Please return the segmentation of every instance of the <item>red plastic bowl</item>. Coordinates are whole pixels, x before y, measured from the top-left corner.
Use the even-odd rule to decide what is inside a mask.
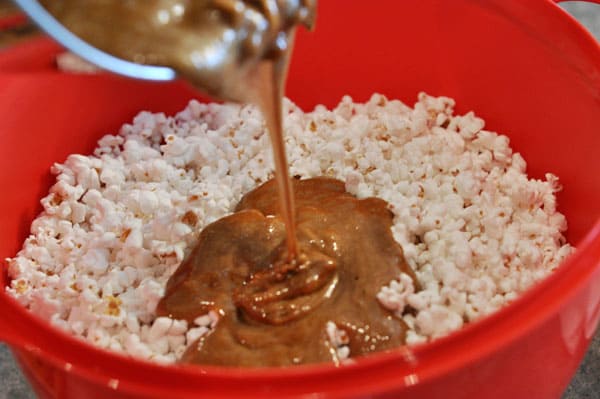
[[[560,208],[569,220],[568,239],[579,248],[554,274],[505,309],[433,344],[367,357],[348,367],[315,366],[286,369],[248,370],[182,366],[164,367],[101,351],[51,328],[1,292],[0,337],[10,344],[27,377],[41,397],[81,398],[296,397],[327,398],[355,397],[422,398],[558,398],[568,384],[587,347],[600,319],[600,155],[600,49],[597,42],[572,18],[549,0],[452,0],[381,0],[377,2],[334,0],[320,2],[318,27],[315,33],[300,32],[286,93],[304,108],[320,103],[333,105],[346,93],[361,101],[375,91],[413,103],[419,90],[456,98],[459,112],[474,110],[488,122],[487,128],[509,134],[513,147],[527,158],[531,175],[539,177],[545,170],[558,174],[565,188],[559,197]],[[155,85],[108,76],[67,76],[54,71],[52,59],[58,48],[49,41],[38,41],[0,54],[0,170],[2,193],[0,197],[0,257],[14,256],[39,208],[38,201],[50,184],[49,165],[74,152],[88,153],[102,133],[112,132],[141,109],[170,112],[182,108],[193,92],[181,84]]]

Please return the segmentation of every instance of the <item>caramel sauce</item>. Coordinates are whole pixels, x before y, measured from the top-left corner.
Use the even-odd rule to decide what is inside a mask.
[[[316,0],[88,0],[41,0],[42,4],[64,25],[87,42],[109,53],[134,62],[171,67],[203,91],[219,99],[257,104],[263,113],[273,146],[276,178],[249,193],[239,203],[235,213],[211,224],[201,232],[198,243],[168,282],[165,295],[157,307],[158,315],[193,321],[197,317],[214,310],[221,316],[215,328],[190,346],[180,361],[204,364],[257,367],[341,361],[326,334],[326,323],[331,322],[346,333],[352,357],[401,346],[405,341],[406,325],[377,303],[376,293],[403,271],[415,279],[390,231],[393,217],[383,200],[372,198],[358,200],[345,191],[343,182],[327,178],[292,181],[289,177],[282,129],[282,105],[283,91],[296,24],[312,25]],[[183,221],[191,225],[197,222],[192,215],[184,215]]]
[[[213,310],[221,316],[214,329],[189,347],[181,361],[192,363],[248,367],[281,366],[320,362],[340,362],[326,334],[326,322],[331,321],[347,334],[349,347],[353,357],[397,347],[404,344],[406,325],[382,307],[376,299],[377,292],[402,272],[414,276],[391,232],[393,217],[385,201],[376,198],[358,199],[345,191],[343,182],[328,178],[293,180],[296,207],[299,256],[290,261],[286,255],[285,230],[276,200],[277,188],[273,179],[245,195],[236,208],[236,212],[209,225],[201,233],[197,245],[168,282],[165,295],[158,305],[158,315],[191,321]]]
[[[282,109],[283,90],[296,26],[302,24],[311,27],[314,21],[315,0],[119,0],[40,0],[41,4],[67,28],[92,45],[115,56],[139,63],[172,67],[181,75],[203,91],[219,99],[256,104],[262,111],[272,142],[280,205],[286,229],[289,260],[297,255],[294,207],[283,138]]]

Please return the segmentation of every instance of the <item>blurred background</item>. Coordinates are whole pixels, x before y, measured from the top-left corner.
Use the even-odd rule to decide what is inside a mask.
[[[597,332],[594,340],[584,360],[562,399],[595,399],[600,398],[600,332]],[[0,343],[0,399],[32,399],[36,397],[17,367],[8,348]],[[600,41],[600,6],[582,2],[566,2],[560,5],[582,23],[596,38]],[[17,27],[2,31],[2,24],[0,24],[0,58],[2,55],[2,49],[12,46],[40,34],[33,25],[25,23]],[[8,0],[0,0],[0,19],[14,17],[17,10]]]

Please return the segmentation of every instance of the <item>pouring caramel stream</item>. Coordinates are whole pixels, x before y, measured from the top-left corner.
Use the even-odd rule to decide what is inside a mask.
[[[181,75],[203,91],[219,99],[258,105],[262,111],[272,142],[281,211],[287,232],[287,257],[290,261],[298,255],[293,200],[283,138],[281,110],[284,86],[296,25],[312,26],[316,0],[126,0],[42,0],[41,4],[67,28],[94,46],[115,56],[135,62],[172,67]]]
[[[296,25],[311,25],[314,18],[315,0],[88,0],[41,0],[42,4],[69,29],[91,44],[118,57],[136,62],[170,67],[208,94],[221,99],[256,104],[263,113],[273,148],[276,178],[249,193],[240,202],[235,213],[208,226],[201,232],[198,243],[168,282],[165,295],[157,306],[157,314],[192,321],[213,310],[220,318],[215,328],[190,346],[181,361],[193,363],[251,367],[280,366],[329,361],[340,364],[340,357],[325,331],[330,322],[342,332],[353,357],[399,346],[404,343],[406,327],[403,321],[381,307],[376,298],[378,290],[403,272],[416,280],[391,232],[393,217],[384,201],[374,198],[360,200],[345,192],[343,182],[326,178],[293,181],[289,178],[283,131],[282,98]]]

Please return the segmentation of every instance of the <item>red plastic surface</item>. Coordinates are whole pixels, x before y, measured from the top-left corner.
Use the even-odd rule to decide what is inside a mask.
[[[0,30],[10,29],[18,26],[23,24],[28,21],[27,20],[27,19],[24,15],[19,13],[14,13],[16,14],[12,14],[5,17],[0,20]]]
[[[0,292],[0,337],[11,344],[28,378],[41,397],[82,398],[294,397],[469,398],[558,398],[570,380],[598,324],[600,309],[600,160],[596,153],[600,146],[600,47],[588,33],[550,0],[452,0],[381,0],[377,2],[326,0],[320,2],[317,29],[314,33],[299,32],[286,94],[306,109],[320,102],[332,106],[346,93],[361,101],[377,91],[413,104],[419,91],[456,98],[459,112],[474,110],[487,121],[487,128],[510,135],[513,147],[523,154],[534,177],[548,170],[559,176],[565,188],[559,197],[559,208],[569,218],[569,238],[579,249],[557,272],[505,309],[450,336],[425,346],[368,357],[346,367],[314,366],[283,370],[246,370],[188,366],[164,367],[133,360],[99,350],[51,328]],[[135,112],[144,109],[171,113],[181,108],[193,93],[182,84],[149,84],[108,76],[64,76],[53,69],[53,57],[58,48],[47,40],[0,53],[0,226],[0,259],[14,255],[27,233],[29,224],[39,210],[39,199],[49,186],[49,166],[73,152],[89,153],[96,139],[131,119]],[[6,284],[4,269],[0,283]]]

